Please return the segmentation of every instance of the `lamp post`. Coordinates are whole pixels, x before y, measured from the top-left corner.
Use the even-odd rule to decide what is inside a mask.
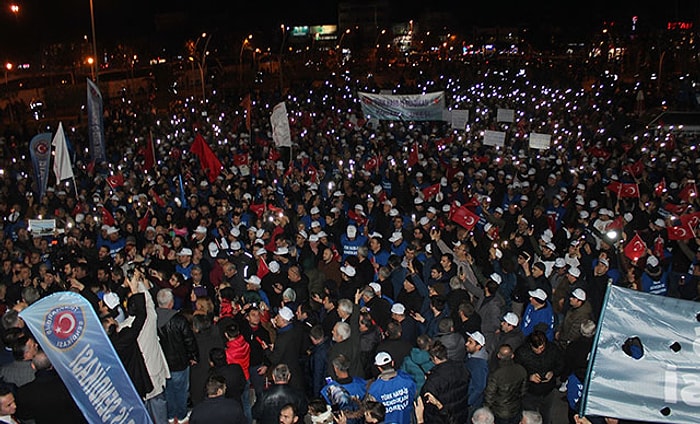
[[[95,68],[94,63],[95,65],[95,60],[93,57],[89,56],[86,60],[88,64],[90,67],[91,75],[91,79],[94,81],[96,81],[96,77]]]
[[[350,29],[349,28],[345,30],[341,36],[341,37],[336,48],[338,50],[341,48],[342,42],[345,36],[346,35],[350,33]]]
[[[94,14],[93,0],[89,0],[90,10],[91,23],[92,41],[93,54],[94,60],[92,64],[93,68],[92,74],[94,82],[97,83],[99,77],[97,67],[98,69],[98,59],[96,45],[96,38]]]
[[[205,75],[206,63],[206,59],[209,53],[207,49],[212,36],[207,37],[207,33],[202,33],[195,43],[194,48],[194,53],[198,59],[197,64],[200,76],[201,91],[202,97],[202,102],[206,102]],[[206,38],[206,40],[200,55],[197,49],[197,46],[200,40]],[[194,63],[196,58],[190,55],[189,60]]]
[[[5,65],[5,82],[6,90],[7,90],[9,85],[8,80],[8,72],[12,70],[13,68],[13,64],[9,62],[8,61]]]
[[[254,35],[250,34],[243,40],[241,47],[239,57],[239,86],[243,85],[242,84],[243,64],[243,52],[244,50],[246,45],[249,44],[250,40],[252,40],[253,36]]]
[[[280,50],[279,61],[279,65],[280,87],[280,92],[284,91],[283,90],[283,54],[286,38],[286,29],[284,24],[281,24],[282,37]]]

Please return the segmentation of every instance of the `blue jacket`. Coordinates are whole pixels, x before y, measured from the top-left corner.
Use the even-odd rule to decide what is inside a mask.
[[[416,393],[420,393],[423,385],[426,379],[426,375],[434,366],[429,354],[427,351],[414,347],[409,354],[404,360],[401,369],[410,375],[416,384]]]
[[[541,323],[546,325],[546,335],[549,341],[553,341],[554,337],[554,331],[555,319],[552,307],[549,301],[546,302],[545,306],[539,309],[535,309],[532,304],[528,304],[523,314],[521,325],[522,330],[525,337],[529,336],[534,330],[537,325]]]
[[[406,424],[411,424],[413,413],[413,403],[415,399],[416,386],[411,376],[403,371],[399,370],[396,375],[388,379],[384,379],[381,374],[371,385],[367,393],[384,405],[386,410],[385,423]]]
[[[472,411],[482,406],[484,399],[484,393],[488,380],[489,369],[488,362],[488,352],[484,347],[482,349],[473,354],[466,355],[465,366],[471,376],[469,384],[469,407]]]

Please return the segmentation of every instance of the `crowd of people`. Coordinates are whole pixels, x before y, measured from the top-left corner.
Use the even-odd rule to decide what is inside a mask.
[[[284,93],[253,92],[250,110],[241,104],[242,97],[216,99],[205,104],[183,99],[163,114],[148,106],[121,102],[106,105],[105,121],[108,161],[91,162],[85,136],[78,128],[66,131],[73,148],[74,180],[51,182],[42,197],[26,156],[27,140],[4,139],[0,205],[3,222],[0,279],[3,337],[0,376],[9,387],[0,392],[0,420],[13,415],[38,422],[80,422],[81,415],[58,376],[17,312],[56,291],[73,290],[91,302],[155,423],[260,423],[559,423],[551,411],[557,397],[567,396],[569,423],[582,422],[577,413],[587,366],[608,283],[659,295],[697,300],[700,271],[699,239],[669,237],[669,230],[698,209],[695,179],[700,161],[692,135],[633,132],[642,112],[635,88],[603,74],[586,88],[572,74],[571,87],[559,72],[547,81],[547,70],[494,63],[468,76],[457,68],[421,73],[390,88],[402,93],[444,90],[449,108],[470,111],[466,128],[454,129],[448,122],[375,121],[363,116],[355,93],[383,89],[370,78],[355,79],[346,74],[313,86],[299,85]],[[289,113],[293,146],[277,147],[271,138],[270,109],[283,100]],[[202,136],[222,166],[215,169],[189,150],[196,135]],[[55,234],[36,236],[29,228],[28,219],[55,219]],[[552,148],[535,150],[527,144],[530,132],[552,135]],[[483,144],[484,130],[505,131],[503,147]],[[634,236],[646,247],[631,258],[625,248]],[[497,122],[498,108],[515,110],[514,122]],[[152,139],[156,161],[150,165],[144,156]],[[618,188],[628,183],[639,193],[628,198]]]

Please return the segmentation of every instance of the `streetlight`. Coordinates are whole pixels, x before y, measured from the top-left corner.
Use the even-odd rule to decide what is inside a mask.
[[[212,36],[207,37],[207,33],[202,33],[200,37],[197,40],[194,45],[194,50],[193,54],[197,56],[200,59],[197,63],[199,71],[202,95],[202,101],[206,103],[205,84],[205,77],[206,59],[209,53],[207,49]],[[197,49],[197,46],[200,40],[206,38],[206,41],[203,47],[201,55]],[[189,55],[189,60],[194,63],[195,61],[195,57]]]
[[[280,92],[282,92],[283,86],[283,55],[284,47],[286,39],[286,29],[284,24],[281,24],[282,38],[280,50],[279,60],[279,64],[280,86]]]
[[[12,70],[13,68],[13,64],[9,62],[8,61],[5,65],[5,82],[6,90],[8,87],[8,72]]]
[[[93,0],[89,0],[90,10],[91,24],[92,38],[92,42],[94,61],[90,64],[94,68],[92,72],[93,79],[96,84],[99,78],[97,69],[98,65],[98,59],[96,45],[95,26],[94,13]]]
[[[252,40],[253,36],[254,35],[250,34],[243,40],[240,51],[239,58],[239,87],[242,83],[243,63],[243,52],[245,48],[246,45],[249,44],[250,40]]]
[[[91,79],[92,77],[93,81],[96,81],[96,77],[94,63],[95,65],[95,60],[93,57],[89,56],[86,60],[91,70]]]
[[[337,46],[336,45],[336,49],[340,49],[343,40],[345,36],[346,35],[350,33],[350,29],[348,28],[341,36],[341,37]]]

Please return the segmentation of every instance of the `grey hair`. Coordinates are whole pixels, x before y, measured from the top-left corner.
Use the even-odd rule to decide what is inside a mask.
[[[543,424],[543,420],[541,415],[539,412],[531,410],[524,410],[522,413],[523,420],[521,422],[524,424]]]
[[[349,324],[345,322],[340,321],[335,324],[335,329],[337,334],[342,340],[343,341],[349,339],[351,335],[351,328]]]
[[[472,424],[494,424],[495,418],[491,410],[487,407],[481,407],[474,411],[472,418]]]
[[[338,309],[348,314],[348,315],[352,314],[353,310],[353,302],[346,298],[343,298],[338,300],[338,306],[337,304]]]
[[[164,289],[160,289],[157,293],[157,302],[159,307],[165,307],[174,301],[174,296],[171,289],[169,288],[162,288]]]

